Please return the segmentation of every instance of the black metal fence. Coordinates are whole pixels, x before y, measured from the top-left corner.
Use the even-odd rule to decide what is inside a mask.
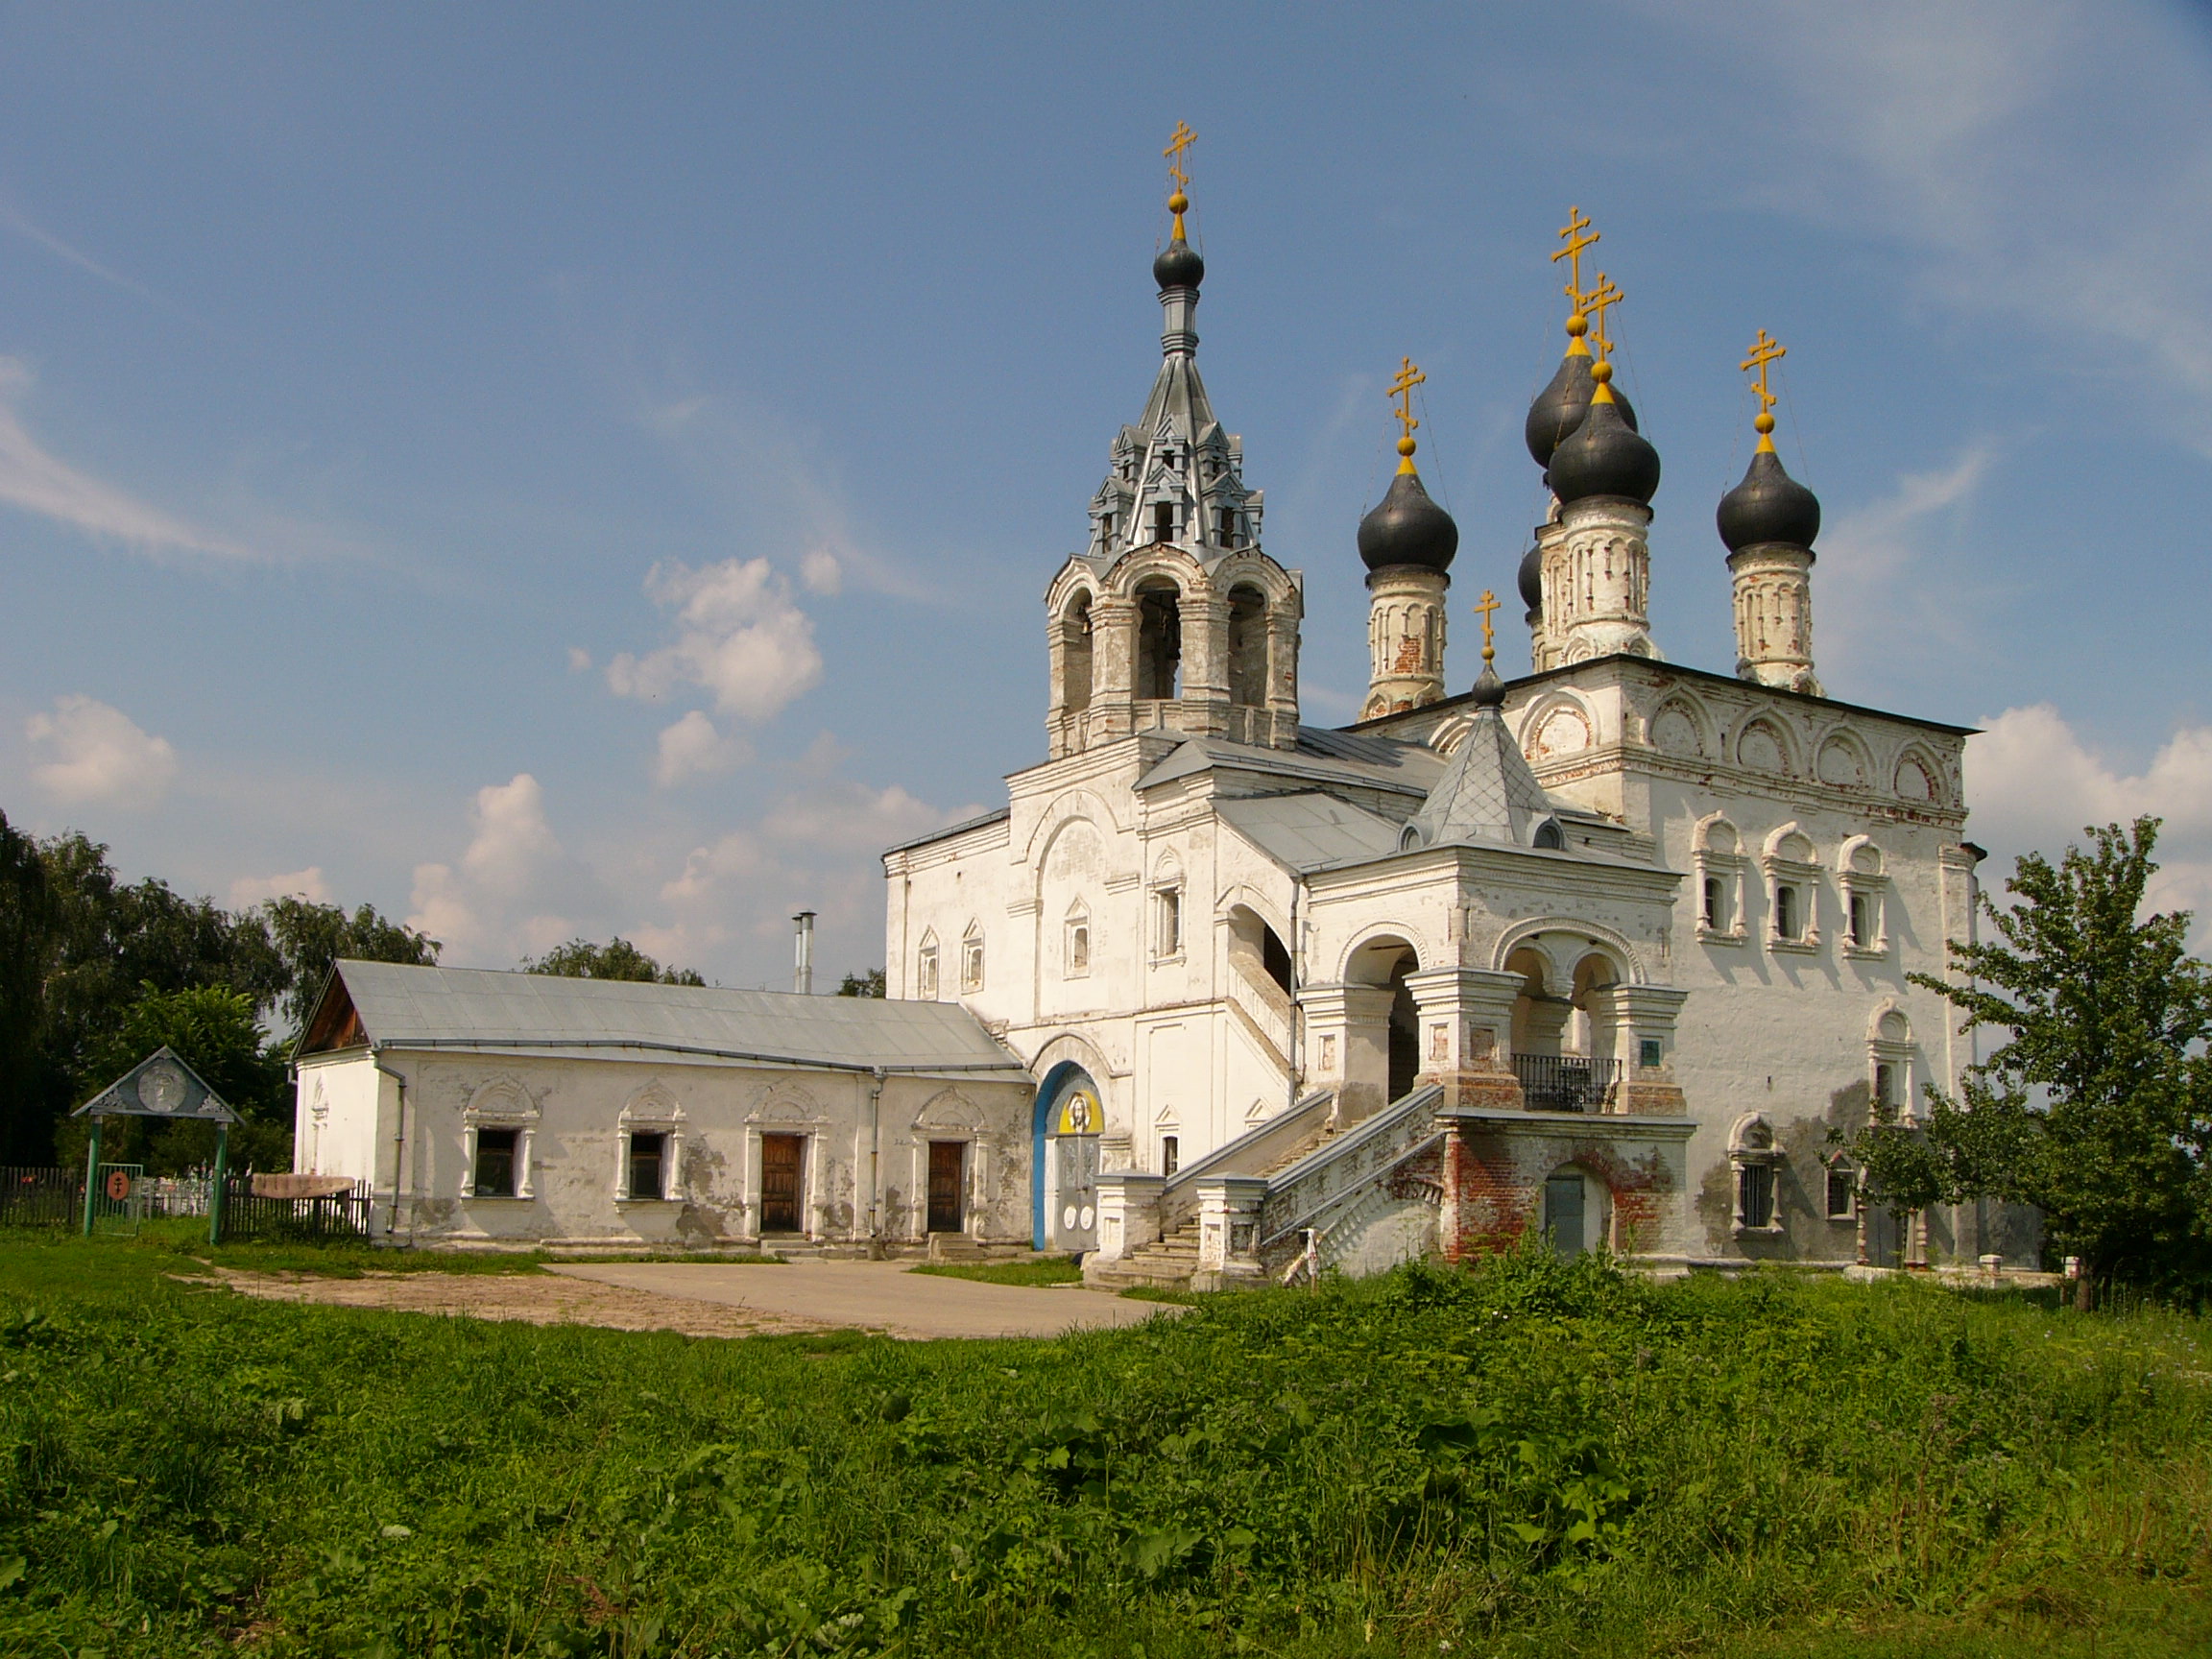
[[[1514,1055],[1514,1069],[1523,1088],[1527,1110],[1582,1113],[1599,1109],[1621,1076],[1620,1063],[1616,1060],[1569,1055]]]
[[[52,1166],[0,1166],[0,1227],[75,1226],[81,1222],[84,1204],[83,1171]]]
[[[225,1190],[223,1234],[226,1240],[320,1240],[352,1238],[367,1239],[372,1233],[373,1200],[364,1193],[319,1197],[270,1197],[253,1194],[251,1175],[229,1176]]]

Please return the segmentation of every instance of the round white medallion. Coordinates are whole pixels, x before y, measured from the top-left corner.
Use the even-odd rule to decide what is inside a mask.
[[[1095,1218],[1095,1211],[1091,1207],[1087,1206],[1082,1209],[1080,1216],[1080,1230],[1088,1231],[1094,1226]]]
[[[187,1092],[186,1080],[180,1069],[167,1061],[158,1061],[141,1073],[137,1085],[137,1093],[142,1103],[154,1111],[165,1114],[173,1112],[183,1104]]]
[[[1065,1208],[1063,1215],[1063,1230],[1072,1231],[1076,1229],[1078,1213],[1076,1207],[1071,1204]]]

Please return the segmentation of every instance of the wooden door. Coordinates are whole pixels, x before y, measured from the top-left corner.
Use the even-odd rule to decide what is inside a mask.
[[[927,1231],[959,1233],[964,1227],[964,1200],[966,1143],[959,1142],[930,1142],[928,1147]]]
[[[1578,1256],[1587,1248],[1584,1177],[1579,1172],[1569,1170],[1553,1174],[1547,1181],[1545,1194],[1545,1229],[1554,1252],[1565,1259]]]
[[[792,1233],[802,1231],[802,1195],[805,1137],[797,1135],[768,1134],[761,1135],[761,1232],[766,1233]]]

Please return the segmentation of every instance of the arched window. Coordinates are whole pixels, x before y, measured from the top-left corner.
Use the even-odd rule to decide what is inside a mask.
[[[1779,1235],[1782,1231],[1776,1200],[1776,1175],[1784,1157],[1775,1146],[1771,1128],[1763,1117],[1754,1115],[1739,1121],[1731,1137],[1730,1157],[1735,1175],[1736,1202],[1735,1236]]]
[[[1240,584],[1230,591],[1228,633],[1230,699],[1233,705],[1257,708],[1265,705],[1268,680],[1265,598],[1257,588]]]
[[[1695,851],[1697,880],[1695,899],[1697,904],[1696,932],[1699,939],[1712,944],[1741,944],[1744,938],[1741,877],[1743,865],[1741,838],[1733,825],[1717,814],[1700,822],[1696,830]]]
[[[1158,578],[1138,589],[1139,630],[1137,666],[1137,697],[1147,700],[1171,700],[1177,697],[1181,653],[1180,591],[1172,582]]]
[[[1063,978],[1087,977],[1091,969],[1092,948],[1091,924],[1087,908],[1079,901],[1069,912],[1064,921]]]
[[[984,979],[984,940],[978,926],[972,924],[963,939],[961,983],[963,994],[982,991]]]
[[[1888,880],[1882,853],[1867,837],[1862,835],[1849,838],[1840,849],[1839,864],[1844,902],[1844,948],[1847,957],[1882,957],[1888,951],[1887,911]]]

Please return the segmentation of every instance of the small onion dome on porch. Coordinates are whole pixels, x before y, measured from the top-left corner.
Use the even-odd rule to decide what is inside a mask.
[[[1358,551],[1371,572],[1390,566],[1419,566],[1441,572],[1448,569],[1455,555],[1459,535],[1455,519],[1429,496],[1417,473],[1404,469],[1397,474],[1382,501],[1361,519],[1358,532]]]
[[[1552,490],[1563,504],[1592,497],[1615,497],[1647,506],[1658,486],[1662,468],[1657,450],[1623,419],[1621,402],[1611,392],[1612,364],[1600,360],[1589,371],[1597,388],[1583,421],[1557,445],[1551,458],[1550,476]]]
[[[1575,338],[1552,377],[1531,403],[1525,423],[1525,443],[1539,467],[1549,469],[1555,449],[1583,421],[1595,390],[1591,373],[1592,359],[1582,338],[1589,325],[1578,312],[1568,320],[1568,332]],[[1637,429],[1637,418],[1628,400],[1617,392],[1613,397],[1623,420],[1631,430]]]
[[[1762,440],[1742,481],[1720,499],[1716,516],[1719,535],[1731,553],[1751,545],[1779,543],[1810,550],[1822,522],[1815,493],[1791,477],[1762,429]],[[1770,427],[1772,417],[1763,414],[1759,419]]]

